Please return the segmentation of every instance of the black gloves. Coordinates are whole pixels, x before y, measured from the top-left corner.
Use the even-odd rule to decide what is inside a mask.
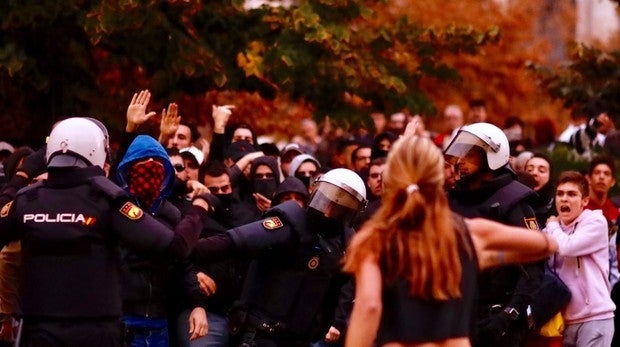
[[[21,166],[18,170],[23,172],[29,176],[27,177],[31,180],[43,173],[47,171],[46,150],[46,146],[43,146],[42,148],[24,158],[24,160]]]
[[[482,342],[486,344],[494,345],[499,342],[506,332],[512,320],[505,311],[500,311],[500,312],[493,314],[477,323],[477,342]]]

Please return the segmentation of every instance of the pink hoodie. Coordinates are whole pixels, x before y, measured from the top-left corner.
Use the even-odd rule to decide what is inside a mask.
[[[559,245],[559,251],[555,255],[555,268],[560,277],[571,291],[572,297],[564,312],[563,318],[567,324],[575,324],[589,321],[606,319],[614,317],[615,306],[610,297],[609,267],[608,228],[607,221],[600,210],[584,210],[571,224],[565,225],[555,222],[548,223],[544,231],[555,238]],[[552,255],[548,262],[550,268],[554,267],[554,258]]]

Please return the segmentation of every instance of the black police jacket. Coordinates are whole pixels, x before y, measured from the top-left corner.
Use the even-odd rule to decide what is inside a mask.
[[[19,294],[22,306],[22,315],[29,317],[54,318],[91,318],[116,317],[121,314],[120,275],[120,252],[119,241],[130,247],[147,253],[167,255],[179,258],[185,256],[196,242],[202,224],[200,210],[195,210],[175,232],[157,221],[130,202],[124,191],[105,178],[102,169],[98,167],[50,169],[48,180],[20,190],[14,200],[4,205],[0,213],[0,246],[14,240],[22,240],[22,267],[20,273],[21,284]]]
[[[269,247],[269,251],[260,254],[250,263],[241,299],[241,305],[248,313],[248,327],[260,330],[268,326],[266,333],[271,334],[276,340],[280,338],[290,338],[311,341],[320,331],[323,335],[334,321],[334,312],[338,303],[341,288],[348,279],[340,274],[340,263],[345,247],[345,226],[332,225],[336,230],[319,230],[320,221],[314,219],[316,215],[298,207],[295,202],[286,202],[270,210],[262,221],[245,226],[254,230],[243,231],[237,228],[237,234],[247,233],[268,234],[291,233],[293,237]],[[252,241],[245,239],[246,244]]]
[[[190,307],[204,306],[204,296],[200,290],[195,273],[189,261],[181,261],[159,256],[145,256],[142,252],[138,252],[128,249],[123,249],[122,282],[123,314],[128,315],[165,318],[172,311]],[[171,228],[179,224],[182,218],[180,211],[170,202],[163,200],[153,215],[158,221]]]
[[[538,229],[535,213],[527,202],[535,194],[533,190],[517,181],[511,173],[503,173],[492,179],[484,182],[483,186],[474,190],[468,190],[461,187],[456,189],[450,193],[449,197],[452,210],[467,218],[482,217],[494,220],[506,224],[534,229]],[[479,284],[479,318],[488,316],[490,307],[494,305],[509,306],[516,309],[520,313],[519,318],[522,326],[526,326],[526,309],[531,300],[532,295],[538,290],[543,277],[544,269],[540,262],[526,265],[506,266],[487,271],[481,274]]]

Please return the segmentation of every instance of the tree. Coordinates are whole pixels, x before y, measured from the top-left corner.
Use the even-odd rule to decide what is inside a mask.
[[[592,99],[601,99],[609,107],[610,115],[620,115],[620,51],[605,52],[599,49],[581,44],[575,44],[572,48],[571,62],[557,69],[553,69],[539,65],[531,66],[537,73],[543,86],[554,98],[561,99],[566,107],[578,110]]]
[[[300,102],[320,116],[329,114],[336,118],[367,114],[369,107],[389,111],[407,108],[413,112],[433,112],[433,103],[419,87],[421,79],[455,79],[458,73],[442,60],[445,54],[458,52],[473,54],[483,45],[500,37],[497,28],[476,29],[457,25],[439,29],[424,27],[405,17],[382,23],[376,20],[378,12],[362,1],[338,0],[309,0],[291,8],[269,7],[245,11],[241,1],[210,1],[102,0],[85,2],[80,0],[46,0],[23,4],[5,2],[0,7],[3,14],[0,53],[1,112],[0,121],[14,129],[12,136],[30,140],[43,138],[52,122],[65,115],[86,114],[97,116],[118,127],[130,96],[136,90],[149,87],[160,104],[152,105],[159,108],[169,101],[186,100],[192,104],[187,109],[203,110],[207,91],[245,91],[250,98],[256,92],[268,100],[285,100],[245,115],[255,124],[274,115],[269,113],[290,100]],[[363,109],[351,104],[351,95],[362,101]],[[186,116],[205,122],[208,114]]]
[[[517,115],[527,122],[532,123],[538,119],[546,116],[558,121],[567,116],[560,103],[554,101],[539,86],[535,77],[528,68],[529,63],[547,64],[563,58],[556,53],[564,51],[563,44],[569,40],[574,24],[574,8],[570,1],[556,0],[547,1],[529,0],[504,2],[489,0],[464,0],[460,1],[403,1],[401,6],[391,6],[385,11],[377,11],[386,17],[385,21],[393,20],[393,16],[405,14],[425,27],[445,27],[451,25],[469,25],[473,29],[481,30],[490,25],[498,27],[502,33],[500,40],[493,44],[482,46],[476,55],[449,54],[444,57],[443,61],[458,71],[460,78],[449,82],[423,79],[420,85],[421,89],[441,108],[453,103],[466,107],[468,101],[477,98],[484,99],[488,105],[490,121],[502,127],[505,117],[513,115]],[[442,124],[436,124],[436,128],[440,128]]]

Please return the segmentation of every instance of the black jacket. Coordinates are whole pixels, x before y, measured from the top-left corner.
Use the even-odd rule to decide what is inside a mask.
[[[50,169],[48,180],[20,190],[12,203],[4,204],[0,216],[0,246],[14,240],[22,240],[22,262],[20,295],[24,316],[33,317],[91,318],[114,317],[121,315],[120,274],[120,242],[135,250],[148,254],[179,258],[185,257],[196,242],[202,223],[201,209],[195,209],[180,223],[174,231],[159,222],[130,202],[125,192],[103,176],[103,171],[100,167]],[[15,185],[10,185],[0,197],[0,201],[12,198]]]

